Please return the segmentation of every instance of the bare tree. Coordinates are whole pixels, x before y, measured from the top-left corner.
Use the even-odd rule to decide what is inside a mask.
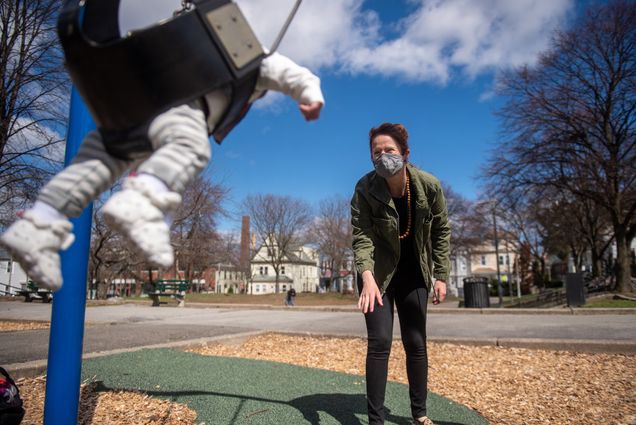
[[[546,230],[542,223],[538,220],[537,209],[533,201],[534,198],[525,193],[499,190],[487,192],[491,200],[478,204],[475,210],[478,214],[488,217],[491,228],[487,233],[488,237],[493,240],[503,238],[507,242],[512,241],[515,246],[519,248],[523,247],[523,253],[534,263],[533,270],[533,284],[539,287],[545,287],[545,280],[549,278],[546,262],[546,248],[544,243],[546,236]],[[497,226],[497,238],[495,238],[495,222]]]
[[[217,221],[221,215],[225,213],[222,205],[227,195],[228,191],[223,185],[212,182],[204,176],[199,176],[188,185],[183,195],[183,202],[175,214],[175,219],[172,226],[173,244],[175,248],[176,268],[184,271],[184,277],[189,280],[201,277],[201,273],[211,264],[216,262],[225,255],[225,247],[216,229]]]
[[[490,231],[490,225],[488,221],[489,216],[479,209],[475,202],[472,202],[453,190],[449,185],[443,182],[442,184],[445,197],[447,201],[449,220],[451,224],[452,240],[450,256],[454,258],[461,254],[465,254],[470,255],[470,251],[474,248],[480,245]]]
[[[0,207],[6,212],[23,207],[26,202],[31,201],[37,190],[61,164],[63,135],[67,117],[69,81],[63,67],[63,60],[60,47],[57,40],[56,21],[61,4],[58,0],[4,0],[0,4]]]
[[[606,211],[588,199],[581,199],[565,193],[549,195],[550,201],[535,202],[538,220],[546,230],[545,242],[547,252],[563,257],[567,255],[571,257],[577,271],[581,271],[584,254],[589,250],[592,258],[592,275],[597,276],[603,275],[602,259],[613,241],[611,230],[611,223]]]
[[[313,223],[310,230],[310,236],[313,242],[317,243],[319,251],[324,257],[324,263],[329,273],[329,288],[334,281],[344,278],[352,272],[351,267],[347,267],[347,263],[352,259],[352,232],[349,201],[341,196],[335,198],[329,198],[320,202],[318,214]],[[341,292],[344,290],[341,283],[339,287]]]
[[[186,187],[183,196],[183,202],[175,214],[175,219],[172,226],[172,239],[175,250],[176,268],[183,271],[185,278],[190,280],[201,277],[201,273],[220,256],[224,254],[225,249],[216,231],[216,223],[220,214],[223,214],[222,204],[228,192],[221,184],[210,183],[209,178],[204,175],[198,177]],[[152,279],[153,270],[138,253],[122,240],[121,236],[110,229],[104,222],[101,212],[102,199],[95,201],[93,217],[91,249],[89,265],[89,283],[95,287],[98,298],[105,298],[108,286],[114,279],[133,279],[137,282],[142,282],[146,279]],[[140,292],[141,287],[137,286],[136,292]]]
[[[101,299],[107,298],[108,288],[115,279],[133,279],[137,282],[134,293],[141,293],[141,285],[147,276],[152,277],[152,271],[143,258],[122,239],[121,235],[107,226],[101,212],[105,198],[98,198],[93,205],[93,210],[91,236],[91,248],[89,254],[88,282],[89,288],[95,290],[96,298]],[[118,183],[111,190],[111,192],[120,188]]]
[[[589,201],[606,210],[612,224],[617,250],[616,274],[619,291],[631,291],[629,246],[636,233],[636,5],[630,1],[617,0],[588,10],[587,14],[569,31],[556,34],[551,49],[541,56],[536,67],[523,67],[505,74],[500,81],[501,92],[509,99],[500,112],[507,135],[491,159],[486,173],[491,180],[492,187],[519,189],[551,187]]]
[[[292,252],[293,247],[299,245],[301,237],[311,221],[311,209],[305,201],[285,196],[279,196],[271,194],[248,195],[244,202],[244,207],[249,216],[254,227],[268,253],[268,259],[275,273],[275,291],[279,294],[279,282],[281,267],[285,260]]]

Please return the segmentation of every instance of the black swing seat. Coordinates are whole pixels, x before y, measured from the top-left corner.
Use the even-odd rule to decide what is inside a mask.
[[[137,153],[149,150],[150,146],[146,136],[147,128],[153,118],[172,107],[193,101],[216,89],[231,88],[232,102],[212,134],[219,143],[244,114],[255,85],[260,64],[266,53],[234,2],[230,0],[193,0],[194,8],[150,27],[120,37],[118,21],[119,0],[67,0],[58,19],[58,31],[70,76],[83,98],[95,121],[109,152],[119,157],[134,158]]]

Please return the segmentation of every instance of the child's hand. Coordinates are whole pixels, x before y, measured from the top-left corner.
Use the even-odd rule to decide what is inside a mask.
[[[299,108],[301,112],[307,121],[310,121],[318,119],[320,115],[321,109],[323,105],[321,102],[314,102],[309,104],[299,104]]]

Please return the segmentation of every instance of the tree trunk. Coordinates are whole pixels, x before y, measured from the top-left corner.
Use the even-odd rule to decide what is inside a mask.
[[[108,291],[109,283],[105,281],[98,280],[97,283],[97,291],[96,298],[99,299],[106,299]]]
[[[540,267],[541,287],[546,290],[546,265],[545,260],[542,256],[540,259]],[[550,276],[547,276],[547,280],[550,280]]]
[[[615,269],[617,286],[617,291],[620,293],[632,293],[631,279],[630,252],[628,244],[629,242],[625,230],[622,226],[615,226],[615,235],[617,251],[617,256],[615,265]]]
[[[598,252],[598,248],[594,245],[590,246],[592,261],[592,274],[595,278],[596,277],[602,276],[603,272],[601,257]]]

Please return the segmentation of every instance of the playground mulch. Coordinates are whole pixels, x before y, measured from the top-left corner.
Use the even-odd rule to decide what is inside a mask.
[[[494,424],[598,424],[617,425],[636,424],[636,356],[609,354],[589,354],[572,352],[429,343],[429,390],[477,411]],[[268,360],[358,375],[364,375],[366,340],[359,338],[314,337],[267,334],[253,337],[241,345],[209,345],[189,350],[198,354]],[[406,383],[405,354],[400,341],[393,344],[389,367],[389,380]]]
[[[51,326],[49,322],[25,321],[12,321],[0,320],[0,332],[10,332],[19,331],[36,330],[47,329]]]
[[[588,354],[558,351],[520,349],[429,343],[429,390],[473,409],[494,424],[636,424],[636,356],[609,354]],[[141,383],[148,371],[140,371],[140,377],[125,377],[135,369],[125,369],[126,364],[138,365],[141,359],[151,364],[153,356],[162,361],[176,356],[153,350],[133,358],[133,354],[86,364],[88,376],[97,373],[107,386],[101,387],[90,379],[83,386],[80,404],[85,420],[82,424],[192,424],[207,406],[196,406],[197,413],[184,405],[150,395],[180,393],[174,389],[160,388]],[[242,343],[207,345],[187,350],[194,354],[214,356],[220,363],[225,358],[238,358],[277,362],[344,373],[349,376],[363,375],[366,341],[360,338],[315,337],[278,334],[264,334],[249,339]],[[41,423],[44,393],[44,378],[21,379],[18,384],[27,404],[27,416],[24,423]],[[389,380],[406,384],[405,355],[400,341],[393,344],[389,369]],[[243,369],[228,369],[229,364],[215,370],[236,374]],[[287,382],[302,372],[292,370],[283,382]],[[144,388],[146,391],[114,390],[110,388]],[[188,377],[188,382],[195,385],[197,377],[197,373]],[[215,404],[221,407],[222,399]]]
[[[99,383],[91,382],[82,384],[80,399],[78,425],[116,424],[157,425],[161,424],[170,425],[193,424],[197,415],[193,410],[182,404],[156,398],[138,391],[99,391]],[[35,378],[18,380],[17,384],[20,389],[26,413],[23,420],[23,424],[42,424],[44,419],[44,401],[46,382],[45,376]]]

